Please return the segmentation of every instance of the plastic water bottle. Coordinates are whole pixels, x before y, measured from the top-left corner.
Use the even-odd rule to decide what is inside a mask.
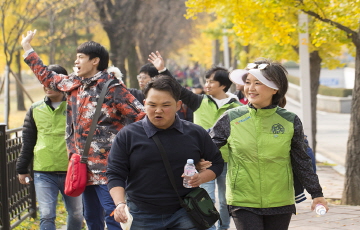
[[[197,173],[197,171],[195,167],[193,159],[188,159],[186,164],[184,168],[184,173],[183,186],[186,188],[192,188],[192,186],[188,185],[188,182],[192,176],[196,173]]]
[[[321,204],[317,204],[315,208],[316,214],[319,215],[325,215],[326,213],[326,208]]]

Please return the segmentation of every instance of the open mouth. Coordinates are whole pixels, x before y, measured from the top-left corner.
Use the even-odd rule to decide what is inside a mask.
[[[78,74],[77,73],[79,72],[80,68],[75,66],[73,68],[74,73]]]

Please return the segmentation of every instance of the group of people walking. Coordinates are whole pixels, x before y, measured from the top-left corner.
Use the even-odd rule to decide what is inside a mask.
[[[76,50],[75,72],[70,74],[58,65],[46,66],[30,45],[36,31],[29,31],[22,41],[25,61],[43,86],[46,96],[44,100],[33,104],[26,115],[23,133],[23,147],[17,163],[17,169],[20,183],[27,184],[34,180],[40,212],[40,229],[55,230],[56,204],[58,192],[62,193],[68,213],[68,230],[82,229],[83,217],[89,230],[103,230],[106,226],[108,230],[121,229],[120,224],[128,221],[127,208],[133,217],[131,229],[197,229],[180,204],[177,195],[168,178],[160,152],[153,138],[159,138],[169,159],[179,194],[182,198],[198,186],[205,188],[215,203],[215,188],[217,184],[221,221],[211,229],[229,229],[231,215],[238,229],[287,229],[292,215],[296,213],[295,202],[294,177],[313,197],[312,210],[319,203],[328,209],[318,178],[312,167],[311,158],[307,155],[302,124],[297,115],[284,109],[286,92],[288,86],[286,69],[280,64],[266,60],[256,62],[229,78],[229,70],[219,67],[211,68],[205,75],[205,94],[196,94],[181,86],[171,74],[159,52],[149,54],[149,64],[144,65],[137,76],[141,90],[127,88],[109,67],[109,53],[102,45],[91,41],[81,44]],[[64,183],[69,154],[82,154],[87,136],[92,122],[97,122],[88,157],[88,181],[84,193],[78,197],[69,197],[64,194]],[[199,172],[190,178],[191,189],[183,187],[182,176],[186,159],[193,159]],[[107,91],[98,122],[92,120],[100,93],[104,85],[110,79],[114,79]],[[241,102],[237,96],[227,92],[234,81],[244,86],[243,90],[247,103]],[[177,113],[183,103],[193,111],[193,122],[180,119]],[[29,175],[28,166],[34,160],[34,179]]]

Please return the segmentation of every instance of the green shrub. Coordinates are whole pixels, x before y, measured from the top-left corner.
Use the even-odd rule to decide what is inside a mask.
[[[352,95],[352,89],[338,88],[333,88],[321,85],[319,87],[318,93],[322,95],[328,96],[341,97],[347,97]]]
[[[293,61],[289,61],[284,63],[283,62],[283,66],[286,68],[299,68],[299,64]]]
[[[352,89],[340,88],[334,88],[322,85],[320,85],[318,90],[318,94],[326,96],[343,97],[347,97],[352,95]],[[297,77],[289,75],[288,77],[288,81],[293,84],[298,85],[300,85],[300,79]]]
[[[290,75],[288,75],[288,81],[291,83],[299,86],[300,84],[300,79],[297,77]]]

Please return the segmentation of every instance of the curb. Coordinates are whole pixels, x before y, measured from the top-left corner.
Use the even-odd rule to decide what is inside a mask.
[[[333,169],[340,174],[344,176],[345,176],[346,168],[344,166],[340,165],[328,158],[324,156],[320,153],[317,152],[315,157],[316,159],[316,161],[324,163],[334,164],[336,166],[332,166]]]

